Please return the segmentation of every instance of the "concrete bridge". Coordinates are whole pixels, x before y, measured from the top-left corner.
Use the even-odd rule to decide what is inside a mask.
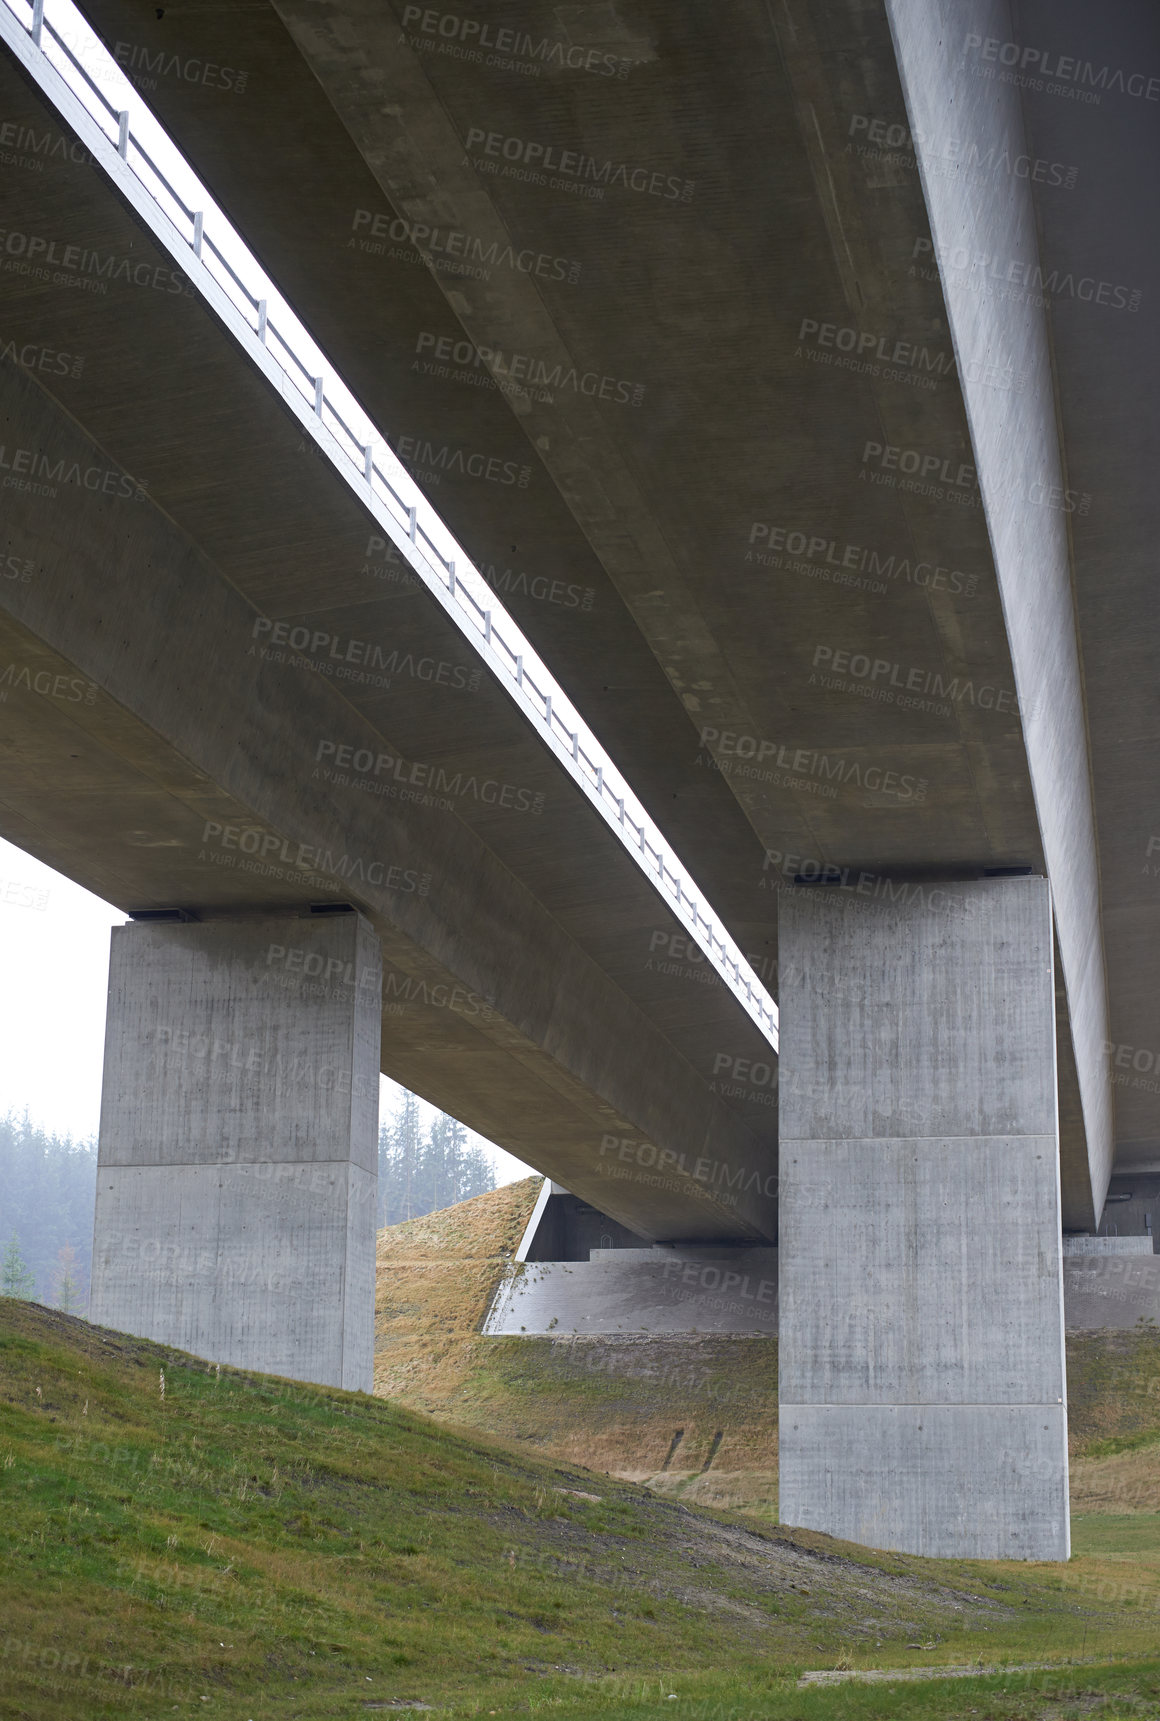
[[[783,1518],[922,1552],[1065,1555],[1067,1536],[1060,1232],[1095,1232],[1112,1175],[1160,1160],[1153,800],[1155,234],[1145,193],[1160,106],[1160,42],[1149,10],[893,0],[729,9],[528,7],[502,27],[474,9],[288,0],[241,10],[92,0],[85,15],[464,549],[601,744],[782,1013],[784,1042],[726,980],[564,757],[520,714],[482,642],[426,589],[411,545],[336,468],[331,442],[214,295],[198,224],[173,236],[151,216],[115,115],[92,135],[53,84],[66,15],[35,45],[33,8],[15,2],[4,22],[0,273],[6,558],[0,589],[0,830],[136,917],[114,938],[94,1283],[99,1317],[257,1367],[369,1385],[375,1083],[379,1067],[546,1172],[641,1243],[780,1252]]]

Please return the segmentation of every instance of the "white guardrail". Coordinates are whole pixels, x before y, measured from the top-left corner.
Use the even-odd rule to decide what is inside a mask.
[[[280,294],[71,0],[0,0],[0,37],[137,213],[346,481],[615,833],[774,1048],[778,1045],[778,1008],[616,768],[486,583]]]

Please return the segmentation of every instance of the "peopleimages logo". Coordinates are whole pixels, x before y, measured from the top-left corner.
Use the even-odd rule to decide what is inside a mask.
[[[115,280],[172,294],[193,297],[194,289],[185,276],[167,266],[91,250],[77,244],[62,244],[56,240],[0,227],[0,250],[15,262],[4,264],[5,269],[13,269],[18,259],[22,270],[47,280],[46,270],[54,269],[76,277],[78,286],[82,281],[98,292],[105,292],[108,280]]]
[[[277,1083],[335,1089],[340,1075],[339,1066],[315,1064],[300,1054],[287,1056],[251,1041],[222,1040],[209,1033],[163,1025],[151,1031],[154,1043],[158,1048],[175,1053],[183,1060],[199,1061],[248,1075],[262,1074],[271,1077]]]
[[[906,665],[819,643],[814,650],[812,668],[823,672],[818,678],[822,685],[844,688],[841,677],[850,676],[854,683],[865,683],[865,688],[883,693],[888,690],[949,703],[942,706],[942,714],[949,714],[951,704],[963,704],[1000,712],[1016,712],[1018,708],[1015,690],[998,688],[988,683],[976,683],[974,679]]]
[[[146,480],[137,480],[120,470],[81,465],[62,456],[55,459],[43,450],[11,448],[0,443],[0,471],[4,471],[3,487],[33,494],[55,496],[58,483],[85,489],[92,493],[138,501],[147,500]]]
[[[816,858],[789,852],[766,849],[759,889],[780,889],[779,876],[797,885],[821,884],[887,907],[900,902],[938,913],[956,912],[970,916],[980,911],[979,898],[959,894],[955,889],[936,882],[899,880],[888,875],[822,861]],[[792,978],[799,980],[805,976],[800,970]]]
[[[590,612],[595,602],[595,590],[561,579],[551,579],[544,575],[530,575],[525,571],[507,567],[500,569],[489,562],[476,563],[478,571],[492,588],[502,593],[550,603],[564,608]],[[419,588],[422,583],[411,571],[390,542],[378,535],[371,535],[368,540],[363,572]],[[0,563],[0,578],[4,572]]]
[[[84,368],[84,359],[74,354],[59,351],[52,347],[30,342],[18,346],[11,340],[0,345],[0,361],[11,362],[24,369],[46,371],[50,374],[80,377]]]
[[[546,175],[555,174],[562,180],[597,188],[619,188],[672,201],[691,202],[695,189],[695,182],[657,170],[608,159],[601,161],[580,151],[471,126],[465,138],[466,151],[479,150],[477,166],[493,160],[526,170],[534,183],[547,183]]]
[[[971,464],[942,457],[936,453],[880,443],[872,440],[863,444],[862,465],[873,464],[886,471],[897,471],[909,475],[920,476],[923,480],[936,479],[941,484],[971,490],[976,489],[978,484],[976,468]]]
[[[384,1014],[399,1015],[406,1014],[406,1005],[417,1002],[427,1008],[448,1009],[455,1013],[470,1016],[479,1016],[488,1021],[497,1018],[494,997],[481,995],[461,985],[442,982],[431,983],[425,980],[387,970],[381,982]]]
[[[9,691],[23,690],[36,693],[42,697],[59,699],[67,703],[95,704],[98,689],[96,683],[63,673],[55,674],[48,669],[33,670],[28,666],[11,662],[0,673],[0,703],[6,703]]]
[[[42,165],[43,159],[56,159],[65,160],[77,165],[85,165],[92,161],[91,153],[80,144],[58,132],[52,130],[40,133],[23,123],[8,121],[0,125],[0,149],[14,151],[27,158],[38,158],[38,165]],[[0,157],[8,165],[16,165],[16,156],[10,160]]]
[[[761,1088],[778,1087],[778,1067],[776,1062],[757,1060],[723,1051],[715,1053],[712,1073],[715,1080],[726,1073],[731,1081]]]
[[[835,783],[854,786],[870,792],[890,794],[902,801],[923,801],[928,788],[928,780],[857,760],[828,755],[813,749],[790,746],[706,725],[700,730],[701,757],[710,767],[726,775],[776,783],[787,788],[798,788],[830,798],[836,797]]]
[[[591,371],[585,372],[559,361],[550,366],[546,361],[524,353],[506,353],[503,349],[476,345],[472,341],[421,331],[416,344],[417,364],[426,351],[439,363],[424,362],[425,373],[454,378],[457,374],[449,367],[456,366],[460,373],[478,370],[481,374],[478,380],[520,394],[529,394],[551,405],[552,390],[567,391],[593,398],[638,406],[643,398],[645,384]]]
[[[932,350],[917,342],[805,317],[800,323],[794,357],[808,362],[845,370],[857,375],[877,377],[927,392],[936,391],[940,377],[954,375],[956,366],[953,354],[945,350]]]
[[[941,267],[967,276],[973,290],[997,288],[1000,296],[1030,295],[1032,303],[1041,306],[1055,299],[1067,299],[1136,313],[1143,299],[1143,289],[1089,275],[1078,275],[1055,268],[1045,273],[1039,263],[956,245],[938,253],[937,259]],[[932,239],[919,235],[912,245],[912,263],[935,256]]]
[[[0,579],[25,584],[30,583],[36,570],[36,563],[31,559],[15,553],[8,554],[0,553]]]
[[[175,78],[183,82],[239,94],[245,90],[249,72],[196,58],[182,59],[179,55],[162,49],[151,52],[141,45],[119,40],[115,45],[114,54],[116,61],[138,87],[149,89],[156,88],[156,76]]]
[[[352,222],[352,233],[363,238],[348,240],[348,248],[365,248],[364,241],[388,241],[397,246],[408,246],[436,265],[443,261],[461,270],[476,269],[484,272],[481,278],[491,278],[486,272],[493,267],[504,267],[518,273],[575,284],[580,280],[581,262],[538,251],[533,247],[517,249],[496,239],[487,241],[458,229],[441,227],[360,208],[355,210]]]
[[[896,554],[884,555],[874,549],[842,542],[832,537],[756,521],[750,527],[746,560],[765,566],[801,572],[880,593],[887,591],[887,582],[895,580],[927,590],[946,591],[973,597],[978,585],[978,575]]]
[[[1152,1093],[1160,1093],[1160,1082],[1155,1079],[1160,1073],[1160,1052],[1149,1048],[1137,1047],[1122,1043],[1104,1042],[1104,1057],[1114,1066],[1110,1078],[1113,1086],[1122,1086]]]
[[[390,687],[393,676],[406,675],[413,679],[475,692],[479,686],[482,669],[392,648],[389,652],[376,641],[349,639],[323,631],[258,616],[252,625],[252,640],[263,643],[249,646],[247,655],[257,655],[269,661],[317,670],[343,679]],[[271,647],[286,647],[289,654],[271,651]],[[370,671],[383,672],[374,677]]]
[[[343,744],[324,738],[317,743],[314,777],[341,786],[352,786],[375,793],[453,811],[456,800],[471,800],[480,804],[539,815],[543,811],[545,794],[487,777],[483,778],[416,761],[405,761],[385,752]]]
[[[724,984],[703,949],[687,935],[674,933],[661,929],[654,929],[650,936],[648,958],[645,963],[645,970],[694,978],[700,983],[716,986]],[[776,985],[778,968],[777,958],[747,951],[745,959],[752,971],[764,982]]]
[[[400,434],[387,442],[410,473],[421,482],[438,484],[444,475],[454,475],[526,489],[531,482],[532,470],[530,465],[502,459],[464,446],[438,445],[428,439],[410,434]]]
[[[935,136],[926,137],[903,124],[864,114],[852,114],[847,134],[858,154],[879,160],[887,152],[903,153],[908,158],[907,165],[916,166],[917,151],[923,150],[923,164],[928,172],[939,170],[947,177],[964,167],[983,174],[1000,175],[1072,190],[1078,181],[1078,167],[1022,153],[1012,154],[1004,142],[995,142],[984,152],[977,141]]]
[[[1045,49],[968,32],[964,38],[964,54],[985,62],[976,69],[981,75],[1011,82],[1098,105],[1102,93],[1117,93],[1150,102],[1160,101],[1160,78],[1106,64],[1097,67],[1092,61],[1052,53]]]
[[[600,1157],[614,1155],[619,1162],[670,1173],[704,1186],[737,1194],[762,1195],[773,1199],[778,1193],[778,1176],[776,1171],[762,1171],[705,1156],[692,1159],[682,1151],[659,1147],[646,1139],[606,1134],[600,1138]]]
[[[453,57],[503,70],[515,70],[538,76],[542,67],[581,71],[603,77],[624,79],[635,62],[598,48],[591,48],[552,37],[534,37],[525,31],[417,5],[405,6],[402,18],[403,30],[416,32],[410,44],[424,51],[453,52]]]
[[[955,369],[954,355],[944,350],[929,351],[924,345],[890,336],[805,318],[801,321],[797,338],[800,343],[810,342],[821,348],[830,348],[865,359],[940,375],[951,375]]]
[[[13,879],[6,881],[0,877],[0,904],[28,908],[43,912],[47,908],[50,894],[47,888],[39,887]]]
[[[431,875],[378,860],[366,861],[362,858],[304,843],[295,843],[257,827],[225,826],[215,821],[206,821],[201,838],[203,845],[213,843],[223,850],[233,850],[250,859],[253,864],[240,870],[259,870],[279,876],[307,875],[353,882],[427,896]],[[211,859],[204,847],[197,856],[199,860]],[[234,864],[233,853],[220,857],[228,864]]]
[[[666,1281],[678,1276],[682,1284],[703,1292],[718,1292],[720,1297],[735,1296],[741,1300],[775,1306],[777,1298],[777,1279],[754,1278],[752,1290],[750,1276],[713,1263],[687,1262],[672,1258],[665,1260],[663,1277]],[[769,1318],[776,1319],[775,1312],[771,1306]]]

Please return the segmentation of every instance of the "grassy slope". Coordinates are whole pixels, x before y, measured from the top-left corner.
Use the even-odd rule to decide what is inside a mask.
[[[1069,1417],[1072,1450],[1071,1483],[1073,1513],[1082,1514],[1160,1514],[1160,1329],[1144,1324],[1135,1331],[1071,1334],[1067,1342]]]
[[[1061,1568],[929,1561],[882,1555],[683,1506],[630,1485],[508,1451],[385,1401],[238,1374],[29,1305],[0,1299],[0,1573],[0,1715],[38,1720],[193,1713],[238,1718],[348,1716],[420,1701],[457,1714],[686,1715],[727,1721],[852,1716],[1089,1714],[1098,1703],[1068,1693],[1117,1691],[1140,1700],[1139,1715],[1160,1712],[1160,1666],[1143,1661],[1155,1648],[1160,1572],[1114,1545]],[[847,1656],[860,1666],[1054,1659],[1080,1655],[1137,1657],[1135,1664],[989,1681],[970,1692],[946,1684],[796,1692],[795,1674]],[[1103,1595],[1092,1586],[1126,1583],[1138,1593]],[[1055,1680],[1049,1712],[1038,1688]]]
[[[379,1234],[375,1392],[565,1461],[639,1480],[690,1502],[751,1510],[767,1518],[775,1516],[777,1441],[777,1343],[755,1338],[480,1339],[478,1329],[507,1262],[511,1260],[541,1185],[535,1177],[383,1232]]]
[[[533,1178],[379,1234],[376,1392],[558,1459],[629,1478],[687,1502],[746,1510],[773,1521],[777,1495],[777,1341],[738,1337],[481,1340],[478,1331],[491,1297],[524,1229],[541,1180]],[[1073,1511],[1077,1514],[1160,1513],[1160,1329],[1067,1336]]]

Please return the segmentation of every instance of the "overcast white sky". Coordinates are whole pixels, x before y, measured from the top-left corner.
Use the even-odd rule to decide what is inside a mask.
[[[128,917],[0,838],[0,1113],[28,1111],[34,1124],[79,1139],[97,1136],[99,1120],[110,930]],[[506,1183],[527,1175],[531,1169],[497,1146],[475,1136],[495,1164],[497,1183]],[[383,1077],[379,1116],[392,1112],[403,1090]],[[428,1119],[435,1109],[420,1102]]]

